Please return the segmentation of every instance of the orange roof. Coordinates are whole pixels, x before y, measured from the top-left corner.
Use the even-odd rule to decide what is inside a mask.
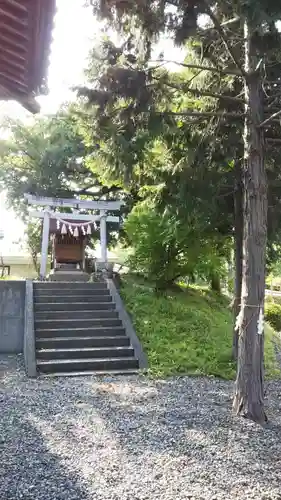
[[[48,65],[48,61],[55,8],[55,0],[0,0],[0,99],[4,100],[13,99],[17,100],[32,112],[36,112],[40,110],[34,98],[35,95],[44,89],[45,82]]]

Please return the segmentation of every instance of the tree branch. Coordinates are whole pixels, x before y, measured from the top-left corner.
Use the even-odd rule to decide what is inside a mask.
[[[281,144],[281,138],[272,138],[266,137],[265,140],[267,143],[272,144]]]
[[[206,117],[206,118],[211,117],[218,117],[222,118],[226,117],[231,118],[244,118],[245,114],[246,113],[224,112],[205,112],[189,111],[173,112],[167,111],[165,112],[156,112],[157,115],[161,115],[165,116],[166,115],[185,116]]]
[[[239,15],[221,23],[220,24],[221,27],[227,27],[232,25],[240,21],[241,19]],[[203,34],[211,30],[216,29],[216,27],[214,26],[210,26],[208,27],[203,29],[199,31],[199,34]]]
[[[280,106],[273,105],[272,107],[270,106],[266,106],[268,107],[264,108],[264,113],[267,114],[272,114],[279,111],[280,107]]]
[[[114,186],[109,187],[105,186],[102,187],[101,191],[102,195],[113,193],[120,191],[122,191],[122,188],[118,186],[112,185]]]
[[[264,84],[267,85],[281,85],[281,79],[277,80],[265,80]]]
[[[232,60],[237,67],[241,75],[245,77],[246,75],[244,70],[243,67],[240,62],[228,41],[227,38],[226,34],[223,28],[211,9],[206,0],[204,0],[205,10],[206,14],[209,16],[213,23],[215,28],[219,34]]]
[[[277,109],[277,106],[280,100],[281,94],[281,93],[277,93],[277,94],[271,96],[269,95],[266,96],[265,100],[268,100],[268,105],[267,109],[271,111],[271,112],[275,111],[279,111],[277,110],[281,108],[280,107],[279,105]]]
[[[94,183],[90,185],[81,189],[82,190],[74,191],[75,195],[80,195],[84,194],[90,196],[96,196],[96,193],[94,193],[88,192],[89,189],[96,188],[99,190],[98,195],[103,195],[112,193],[123,190],[121,189],[123,188],[114,185],[110,187],[100,184]]]
[[[86,194],[90,194],[92,193],[87,193],[88,190],[93,188],[96,187],[101,187],[95,183],[94,183],[92,184],[91,184],[87,186],[76,191],[75,190],[75,194],[80,195]]]
[[[221,26],[225,27],[229,27],[228,26],[236,23],[241,20],[239,16],[237,16],[222,23],[221,22]],[[167,3],[173,6],[178,8],[179,4],[180,3],[176,0],[168,0]],[[207,27],[209,28],[204,28],[200,33],[209,31],[211,29],[215,29],[212,27]]]
[[[266,100],[269,99],[274,99],[278,97],[281,97],[281,92],[277,92],[276,94],[269,95],[265,98]]]
[[[199,89],[189,88],[191,87],[186,87],[185,84],[181,85],[174,84],[169,82],[164,82],[167,86],[174,89],[179,90],[199,96],[213,97],[214,98],[228,100],[242,104],[244,104],[244,100],[237,97],[231,96],[226,95],[213,92],[203,91]],[[154,78],[158,81],[161,81],[161,78]]]
[[[281,110],[277,111],[279,112],[276,112],[273,114],[268,118],[259,124],[259,126],[260,128],[264,126],[271,121],[281,115]]]
[[[237,16],[233,18],[226,21],[222,23],[221,24],[222,27],[226,27],[240,21],[240,16]]]
[[[222,69],[210,66],[211,67],[200,65],[194,64],[190,64],[176,61],[168,60],[161,61],[167,64],[173,64],[187,68],[194,69],[198,69],[204,71],[209,71],[214,72],[220,74],[227,75],[242,76],[240,71],[224,69]],[[157,60],[153,61],[151,62],[160,62]]]

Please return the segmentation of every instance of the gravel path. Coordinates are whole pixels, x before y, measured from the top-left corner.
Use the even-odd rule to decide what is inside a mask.
[[[9,357],[0,359],[0,500],[162,500],[225,500],[240,499],[273,500],[281,499],[281,381],[268,385],[268,414],[272,424],[266,430],[249,422],[233,418],[230,411],[232,384],[215,380],[184,378],[165,381],[150,381],[142,377],[118,378],[105,377],[101,379],[87,377],[27,380],[17,358]]]

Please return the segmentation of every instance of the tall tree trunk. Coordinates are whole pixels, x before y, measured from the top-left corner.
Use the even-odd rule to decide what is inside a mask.
[[[215,272],[213,272],[210,277],[211,290],[218,293],[221,293],[221,289],[220,276]]]
[[[235,235],[234,239],[235,247],[235,271],[234,294],[233,311],[234,317],[233,340],[233,346],[232,351],[234,360],[237,360],[238,356],[238,330],[236,327],[236,321],[240,311],[241,298],[242,282],[243,254],[243,193],[242,170],[240,161],[236,160],[235,165],[235,183],[234,206],[234,217]]]
[[[267,229],[267,185],[264,158],[264,141],[263,132],[259,125],[262,121],[262,97],[261,78],[259,73],[256,69],[258,61],[253,41],[254,30],[249,26],[249,22],[245,22],[245,71],[247,75],[245,79],[245,89],[246,111],[244,138],[244,154],[243,177],[244,186],[243,263],[241,309],[239,325],[239,349],[237,375],[234,402],[234,410],[240,415],[263,424],[267,420],[264,409],[264,374],[263,357],[264,352],[263,319],[265,279],[265,260]]]

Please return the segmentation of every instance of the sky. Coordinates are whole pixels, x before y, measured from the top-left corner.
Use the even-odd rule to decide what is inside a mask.
[[[70,88],[84,81],[83,71],[87,64],[87,59],[89,51],[96,41],[98,41],[102,33],[100,23],[94,18],[91,8],[84,8],[85,0],[57,0],[57,11],[54,21],[53,39],[50,51],[48,78],[49,95],[38,97],[42,114],[50,114],[55,113],[61,104],[74,96]],[[5,207],[5,193],[1,193],[0,198],[0,231],[4,230],[4,239],[0,241],[0,252],[6,255],[20,251],[14,243],[24,236],[24,226],[15,216],[12,212]],[[13,118],[28,119],[29,114],[16,102],[0,102],[0,125],[5,116]],[[174,48],[170,40],[166,40],[161,43],[161,51],[164,51],[166,59],[182,59],[181,53]]]
[[[84,0],[57,0],[57,11],[54,22],[53,41],[51,45],[48,76],[49,95],[38,98],[41,106],[41,113],[46,114],[55,113],[61,103],[70,99],[73,94],[70,89],[74,85],[83,82],[83,70],[86,66],[88,53],[96,37],[100,31],[100,27],[89,10],[83,7]],[[5,193],[0,193],[0,230],[4,230],[4,238],[0,243],[0,250],[3,255],[22,253],[20,246],[14,243],[24,236],[24,227],[20,220],[15,217],[14,213],[5,207]],[[28,117],[28,113],[17,102],[0,102],[0,124],[5,116],[24,119]]]

